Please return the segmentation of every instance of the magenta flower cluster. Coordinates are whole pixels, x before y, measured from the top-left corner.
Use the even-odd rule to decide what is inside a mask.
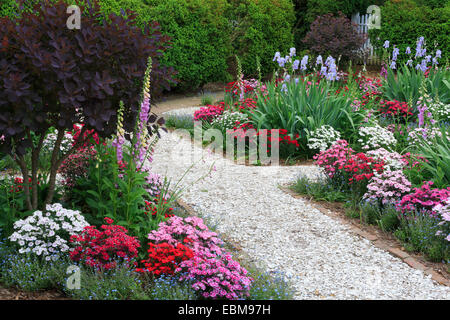
[[[445,205],[445,201],[450,197],[450,187],[443,189],[431,188],[434,182],[430,181],[426,181],[420,188],[414,188],[414,192],[404,196],[398,204],[397,206],[398,210],[404,213],[409,211],[426,212],[434,215],[436,211],[433,211],[433,208],[439,205]]]
[[[175,247],[180,243],[190,248],[194,252],[194,257],[181,263],[175,271],[179,276],[179,281],[188,280],[193,281],[192,288],[197,291],[205,298],[215,298],[238,299],[249,295],[249,287],[252,281],[247,275],[247,270],[238,263],[232,259],[231,254],[225,251],[220,246],[224,243],[218,238],[216,233],[210,231],[201,218],[195,217],[182,218],[175,216],[164,222],[160,223],[159,229],[151,232],[147,237],[152,241],[156,243],[168,243]]]
[[[411,191],[411,183],[406,177],[401,170],[394,171],[385,171],[378,175],[373,176],[369,183],[367,187],[367,191],[362,198],[373,204],[380,203],[383,205],[386,205],[390,203],[397,203],[400,199]]]
[[[336,175],[338,170],[342,170],[343,169],[354,150],[348,146],[348,142],[345,140],[338,140],[328,149],[314,156],[314,161],[315,159],[317,165],[324,168],[326,174],[331,178],[332,178]]]

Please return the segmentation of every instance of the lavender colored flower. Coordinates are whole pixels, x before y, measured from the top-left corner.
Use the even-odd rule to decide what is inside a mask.
[[[292,69],[295,71],[296,70],[298,70],[300,62],[298,59],[294,61],[292,65]]]
[[[308,57],[308,55],[306,55],[302,58],[301,63],[301,67],[300,67],[303,71],[307,69]]]
[[[389,42],[390,41],[386,40],[383,45],[383,47],[387,49],[388,47],[389,49]]]
[[[319,55],[316,60],[316,65],[321,64],[323,64],[323,60],[321,55]]]
[[[399,49],[398,48],[394,48],[393,53],[393,55],[392,60],[395,61],[396,61],[399,53]]]
[[[290,48],[290,55],[291,57],[296,56],[296,48]]]
[[[274,61],[278,61],[281,57],[281,56],[280,52],[276,52],[274,57],[273,60]]]
[[[411,50],[409,46],[406,48],[406,52],[404,53],[408,54],[411,54]]]
[[[408,66],[412,66],[413,60],[411,60],[411,59],[407,61],[406,64]]]
[[[442,54],[441,50],[438,49],[436,52],[436,58],[441,58],[441,52]]]
[[[286,63],[286,59],[284,58],[278,58],[278,59],[277,61],[280,67],[284,67],[285,63]]]
[[[392,61],[390,65],[391,70],[392,69],[396,69],[396,62],[394,61]]]

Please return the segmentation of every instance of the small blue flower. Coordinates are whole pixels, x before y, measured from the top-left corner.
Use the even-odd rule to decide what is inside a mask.
[[[390,41],[386,40],[383,45],[383,47],[387,49],[388,47],[389,49],[389,42]]]

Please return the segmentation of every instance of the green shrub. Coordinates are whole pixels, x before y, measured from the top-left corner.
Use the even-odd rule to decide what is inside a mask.
[[[283,52],[288,51],[293,45],[293,37],[292,30],[295,19],[294,8],[291,0],[230,0],[232,7],[229,11],[228,16],[233,26],[232,37],[231,39],[234,51],[241,59],[242,66],[245,77],[257,77],[257,57],[259,57],[261,64],[261,71],[264,76],[273,71],[274,67],[272,62],[273,56],[277,51]]]
[[[404,63],[408,59],[405,53],[406,47],[410,46],[414,54],[416,41],[418,37],[423,36],[426,40],[427,52],[434,51],[436,45],[442,52],[442,64],[449,58],[448,54],[450,47],[450,39],[448,35],[450,32],[450,2],[447,2],[446,6],[433,9],[427,6],[420,6],[412,0],[406,0],[400,1],[388,0],[381,8],[381,29],[370,29],[369,33],[372,43],[381,50],[383,44],[385,40],[389,40],[392,48],[393,45],[400,49],[400,53],[398,63]]]
[[[163,61],[166,65],[174,67],[178,72],[179,88],[184,89],[196,88],[210,82],[228,80],[227,65],[227,59],[231,53],[230,35],[228,22],[224,15],[228,7],[227,0],[149,0],[148,2],[151,7],[151,18],[161,23],[161,31],[165,34],[170,36],[172,41],[172,48],[166,52]]]

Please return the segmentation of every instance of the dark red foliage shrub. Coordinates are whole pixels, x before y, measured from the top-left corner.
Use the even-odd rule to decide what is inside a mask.
[[[157,276],[164,274],[173,275],[178,266],[181,262],[192,258],[194,255],[193,251],[188,247],[180,243],[175,246],[165,242],[156,244],[152,243],[149,243],[148,258],[147,260],[141,260],[145,268],[139,268],[135,271],[142,272],[150,272]]]
[[[318,18],[311,24],[310,29],[303,41],[313,53],[324,55],[330,55],[336,58],[341,55],[343,59],[352,59],[358,56],[357,50],[360,49],[366,40],[365,35],[357,33],[356,25],[351,22],[352,21],[340,12],[335,16],[331,13],[316,17]]]
[[[73,235],[69,241],[79,244],[75,249],[70,252],[70,258],[74,261],[79,261],[98,270],[107,270],[115,268],[118,262],[122,262],[131,266],[137,264],[132,260],[137,256],[140,245],[139,241],[134,237],[128,235],[127,229],[121,226],[116,225],[112,225],[113,220],[109,218],[105,218],[107,225],[102,225],[100,231],[94,226],[85,227],[81,235]]]
[[[24,154],[32,153],[32,184],[34,189],[37,172],[36,166],[43,140],[50,127],[58,129],[59,134],[54,146],[54,150],[58,150],[65,131],[70,130],[75,123],[83,124],[81,136],[87,131],[95,129],[99,137],[110,137],[115,133],[117,126],[117,112],[120,106],[119,101],[124,101],[124,129],[130,133],[139,109],[141,82],[147,66],[148,58],[152,57],[151,87],[153,96],[160,94],[164,88],[169,88],[173,71],[162,66],[159,61],[168,46],[168,38],[160,34],[158,23],[151,23],[143,30],[136,25],[136,15],[128,9],[123,17],[111,14],[105,20],[97,0],[86,1],[76,0],[72,4],[78,4],[81,9],[81,29],[70,30],[66,24],[69,17],[67,13],[67,3],[60,0],[38,0],[32,12],[25,11],[16,18],[0,17],[0,136],[4,136],[0,143],[0,150],[13,156],[19,163],[25,181],[28,181],[28,172],[25,168]],[[51,202],[57,170],[67,156],[84,142],[80,140],[67,153],[52,160],[48,195],[45,203]],[[33,198],[33,204],[28,200],[29,209],[37,207],[37,200]],[[33,144],[32,139],[33,134],[40,141]]]

